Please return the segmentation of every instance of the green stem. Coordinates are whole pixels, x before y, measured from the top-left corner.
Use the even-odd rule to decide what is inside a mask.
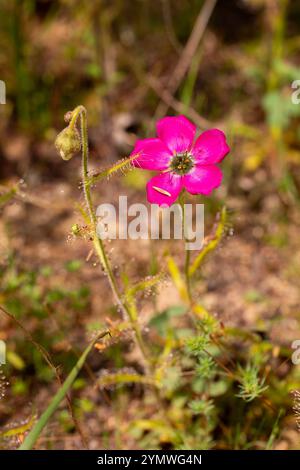
[[[190,303],[192,299],[191,294],[190,278],[189,274],[190,256],[190,250],[185,249],[185,268],[184,266],[185,274],[185,278],[188,296],[189,298]],[[187,243],[187,241],[184,242]]]
[[[97,235],[97,221],[93,206],[90,185],[90,180],[88,172],[88,144],[87,121],[87,114],[86,110],[83,106],[79,106],[73,111],[70,123],[71,127],[75,126],[78,118],[80,115],[81,129],[82,151],[82,169],[83,189],[91,225],[93,230],[93,242],[95,250],[100,260],[102,266],[107,276],[115,301],[122,312],[125,318],[128,318],[132,326],[135,336],[136,342],[140,350],[145,361],[145,364],[148,369],[151,362],[148,358],[148,354],[144,343],[138,322],[133,317],[129,307],[126,303],[122,301],[113,272],[106,254],[103,242]]]
[[[105,336],[110,333],[106,331],[97,336],[97,338],[93,340],[85,350],[70,373],[65,381],[62,386],[55,395],[51,401],[49,405],[27,436],[22,444],[18,450],[29,450],[33,447],[40,435],[42,431],[48,422],[51,417],[57,409],[61,402],[67,394],[69,390],[81,369],[84,364],[87,357],[94,345],[97,341]]]
[[[190,276],[189,272],[190,262],[190,250],[187,249],[186,245],[188,244],[188,240],[185,233],[186,232],[185,228],[185,200],[184,193],[183,193],[180,198],[180,203],[182,210],[182,227],[184,238],[185,259],[184,268],[184,275],[185,279],[186,289],[188,296],[189,303],[192,304],[192,297],[191,293]]]
[[[89,176],[89,178],[88,182],[89,186],[95,184],[103,179],[107,179],[112,175],[119,171],[125,171],[127,167],[128,168],[132,168],[131,163],[138,158],[138,153],[127,158],[120,160],[112,166],[99,172],[99,173]]]

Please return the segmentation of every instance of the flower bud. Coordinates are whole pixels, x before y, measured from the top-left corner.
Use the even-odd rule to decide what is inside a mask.
[[[58,135],[55,142],[55,145],[59,153],[63,160],[70,160],[76,153],[80,151],[81,147],[81,142],[79,133],[76,127],[72,127],[68,126],[62,131]]]

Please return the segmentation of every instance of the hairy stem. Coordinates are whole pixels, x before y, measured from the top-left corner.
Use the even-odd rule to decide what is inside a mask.
[[[142,336],[138,322],[133,316],[130,309],[127,304],[123,301],[118,289],[116,281],[107,256],[103,242],[97,235],[97,221],[93,206],[91,194],[89,173],[88,172],[88,144],[87,121],[87,114],[86,109],[82,106],[78,106],[73,112],[72,117],[70,122],[70,126],[75,126],[78,118],[80,115],[82,149],[82,170],[83,190],[86,204],[93,233],[93,244],[96,252],[100,260],[101,264],[108,279],[115,301],[123,314],[125,318],[129,319],[135,334],[135,339],[144,359],[146,368],[150,369],[151,360],[148,357],[148,353],[145,345]]]
[[[186,235],[187,229],[186,231],[185,209],[185,197],[183,192],[180,198],[180,203],[182,210],[182,228],[184,239],[185,256],[184,271],[184,275],[185,279],[186,289],[188,296],[189,303],[192,305],[192,299],[190,281],[189,266],[190,268],[190,251],[187,247],[188,240]]]

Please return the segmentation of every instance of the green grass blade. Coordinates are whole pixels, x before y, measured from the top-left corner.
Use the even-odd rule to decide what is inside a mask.
[[[88,355],[92,349],[95,343],[101,338],[108,334],[108,331],[100,334],[97,338],[92,341],[84,351],[73,368],[68,376],[62,386],[55,395],[47,408],[36,423],[27,436],[22,444],[19,448],[19,450],[29,450],[33,447],[40,435],[43,429],[46,425],[51,417],[57,409],[61,402],[64,398],[68,392],[73,383],[81,369]]]

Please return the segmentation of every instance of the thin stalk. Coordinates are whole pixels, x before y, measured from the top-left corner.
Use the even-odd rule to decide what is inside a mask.
[[[82,106],[78,106],[74,111],[71,119],[70,126],[75,126],[78,118],[80,115],[82,150],[82,170],[83,190],[90,221],[93,232],[93,244],[102,266],[107,276],[115,301],[124,315],[124,317],[129,319],[135,334],[135,339],[145,361],[147,369],[150,369],[151,362],[148,357],[147,349],[144,343],[138,322],[133,317],[129,307],[122,299],[118,289],[116,281],[104,248],[103,241],[97,236],[97,221],[93,206],[91,194],[90,181],[88,170],[88,144],[87,121],[87,116],[86,109]]]
[[[105,178],[106,179],[107,179],[112,175],[119,171],[124,172],[128,168],[132,168],[130,164],[138,158],[138,154],[136,154],[129,157],[119,160],[119,161],[108,168],[101,171],[100,172],[90,176],[89,177],[88,183],[90,186],[100,181]]]
[[[184,193],[183,193],[180,198],[180,203],[182,210],[182,228],[184,239],[185,258],[184,269],[184,274],[186,286],[186,290],[188,295],[189,304],[190,303],[192,307],[192,299],[190,281],[189,266],[190,268],[190,250],[188,250],[186,246],[188,242],[186,235],[187,229],[186,231],[185,210],[185,200]]]

